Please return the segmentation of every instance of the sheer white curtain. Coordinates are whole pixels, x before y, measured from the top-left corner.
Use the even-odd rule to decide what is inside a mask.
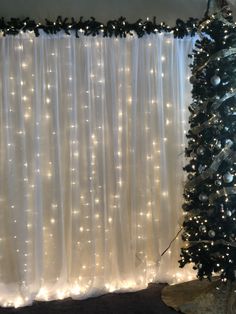
[[[80,299],[110,291],[140,289],[153,280],[171,282],[188,279],[188,272],[178,270],[179,247],[181,243],[176,242],[168,253],[161,258],[161,254],[179,229],[178,223],[181,219],[182,190],[185,134],[184,130],[187,124],[187,106],[190,101],[189,64],[188,54],[192,50],[194,38],[174,39],[172,34],[147,35],[140,39],[135,36],[125,38],[79,37],[60,34],[51,36],[43,34],[37,38],[29,33],[0,38],[0,262],[0,304],[4,306],[18,306],[29,304],[35,299],[56,299],[70,296]]]

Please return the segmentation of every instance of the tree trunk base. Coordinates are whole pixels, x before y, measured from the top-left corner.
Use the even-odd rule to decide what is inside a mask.
[[[162,299],[164,303],[170,307],[174,308],[176,310],[186,314],[236,314],[236,282],[229,282],[226,284],[222,284],[218,278],[210,282],[206,280],[201,281],[197,280],[192,281],[175,285],[165,287],[162,291]]]

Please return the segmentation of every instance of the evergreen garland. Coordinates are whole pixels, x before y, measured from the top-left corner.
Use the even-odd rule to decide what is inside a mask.
[[[86,36],[95,36],[101,34],[105,37],[126,37],[128,34],[132,36],[135,32],[139,38],[147,34],[154,34],[162,32],[173,32],[174,37],[182,38],[187,35],[194,36],[197,30],[198,19],[190,18],[186,23],[180,19],[177,19],[176,24],[173,28],[163,23],[157,24],[155,16],[152,21],[148,19],[144,21],[141,19],[134,23],[129,23],[123,16],[116,20],[111,20],[104,24],[97,21],[92,17],[88,20],[84,20],[82,16],[77,22],[74,18],[69,19],[67,18],[63,18],[59,16],[55,21],[45,20],[45,24],[37,23],[29,18],[26,18],[22,20],[18,18],[12,18],[7,21],[3,18],[0,19],[0,32],[2,32],[3,36],[10,35],[17,35],[21,32],[28,32],[26,31],[34,32],[37,37],[40,35],[40,30],[43,30],[47,34],[56,34],[61,31],[64,31],[69,36],[73,30],[77,39],[82,32]]]
[[[184,231],[182,235],[185,245],[181,250],[180,267],[184,267],[187,263],[193,263],[199,279],[206,278],[211,279],[214,274],[219,274],[222,281],[235,281],[236,275],[236,30],[229,7],[225,4],[220,11],[206,18],[199,26],[202,39],[196,42],[196,47],[193,52],[192,76],[189,81],[193,84],[192,94],[194,102],[189,106],[190,116],[189,120],[190,129],[187,135],[188,145],[185,151],[189,161],[184,169],[188,173],[184,191],[185,200],[183,207],[185,217],[183,225]]]

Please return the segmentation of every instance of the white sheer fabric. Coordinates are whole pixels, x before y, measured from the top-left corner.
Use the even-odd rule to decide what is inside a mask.
[[[76,38],[62,34],[51,36],[42,34],[37,38],[28,33],[0,38],[0,252],[0,304],[4,306],[18,306],[29,304],[35,299],[56,299],[70,296],[80,299],[110,291],[138,289],[145,287],[148,282],[155,280],[172,282],[187,279],[188,272],[178,270],[179,242],[161,259],[160,255],[179,229],[178,222],[181,218],[184,149],[187,105],[190,101],[189,64],[188,54],[192,49],[194,38],[174,39],[172,35],[162,34],[146,36],[140,39],[135,36],[124,39],[93,37]],[[178,278],[178,271],[183,278]]]

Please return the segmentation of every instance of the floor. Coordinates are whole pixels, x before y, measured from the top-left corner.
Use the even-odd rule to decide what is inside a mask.
[[[40,313],[45,314],[175,314],[177,312],[167,307],[161,300],[161,289],[165,286],[162,284],[150,284],[147,289],[136,292],[119,294],[113,293],[90,299],[79,301],[68,299],[60,301],[40,302],[36,302],[31,306],[15,309],[0,308],[0,314],[36,314]]]

